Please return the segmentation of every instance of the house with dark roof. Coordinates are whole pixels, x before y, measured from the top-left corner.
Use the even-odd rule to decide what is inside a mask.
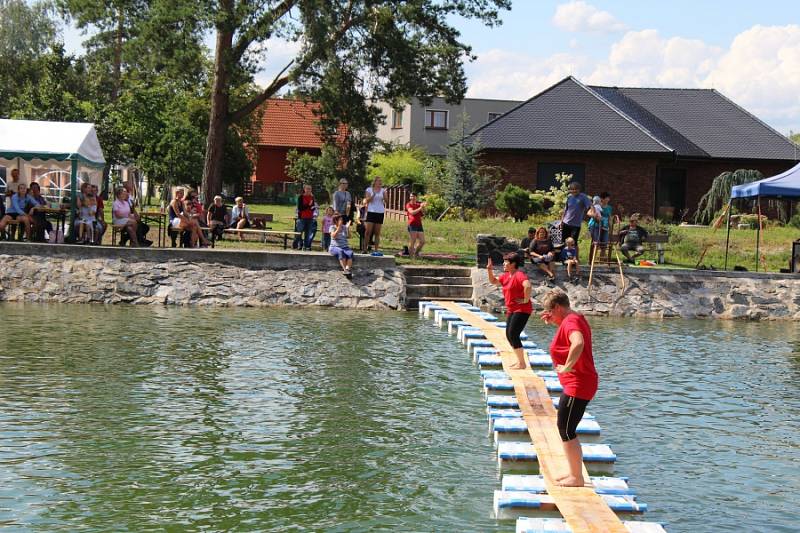
[[[323,144],[315,113],[319,110],[319,103],[276,98],[269,99],[259,108],[261,119],[255,134],[256,159],[254,163],[254,173],[251,179],[253,186],[253,194],[259,195],[268,186],[280,186],[292,180],[286,175],[287,154],[291,150],[319,155]]]
[[[473,132],[466,139],[467,143],[479,142],[483,162],[503,168],[505,181],[531,189],[546,189],[555,184],[555,174],[566,173],[582,183],[586,192],[592,194],[608,191],[616,208],[628,214],[635,212],[677,220],[682,214],[694,212],[700,197],[709,189],[713,178],[723,172],[742,168],[759,170],[766,176],[776,174],[793,166],[800,155],[800,149],[788,139],[714,89],[627,88],[588,86],[569,76]]]

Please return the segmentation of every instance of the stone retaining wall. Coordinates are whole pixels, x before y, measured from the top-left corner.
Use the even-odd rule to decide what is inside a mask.
[[[212,250],[149,250],[121,248],[47,245],[1,242],[0,247],[0,300],[36,302],[109,303],[244,306],[302,305],[373,309],[399,309],[403,306],[405,286],[404,276],[392,257],[356,257],[353,280],[346,279],[341,273],[336,260],[327,254],[311,252],[251,252]]]
[[[587,288],[587,270],[579,284],[557,282],[557,286],[567,292],[575,309],[585,314],[619,316],[705,318],[771,320],[800,320],[800,278],[796,275],[625,268],[625,287],[623,291],[619,271],[615,268],[600,267],[595,269],[591,294]],[[504,307],[501,289],[489,284],[486,269],[473,269],[472,277],[474,289],[473,298],[475,304],[487,310],[499,311]],[[526,265],[525,270],[532,279],[534,304],[540,303],[544,294],[551,288],[541,284],[542,275],[533,265]],[[559,269],[557,274],[564,277],[563,270]]]

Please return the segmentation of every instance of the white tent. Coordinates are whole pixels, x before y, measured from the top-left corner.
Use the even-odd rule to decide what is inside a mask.
[[[44,194],[59,201],[64,193],[77,189],[79,182],[88,182],[99,185],[102,178],[102,170],[105,164],[105,159],[97,137],[94,125],[90,123],[75,123],[0,119],[0,167],[5,167],[5,177],[0,174],[0,186],[7,187],[11,169],[19,169],[19,182],[26,184],[36,182],[41,184]],[[76,195],[70,194],[72,200],[70,222],[74,220]]]

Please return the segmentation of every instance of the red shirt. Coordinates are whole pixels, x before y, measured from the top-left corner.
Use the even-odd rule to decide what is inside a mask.
[[[566,363],[570,346],[569,335],[575,331],[580,331],[584,339],[584,349],[570,373],[558,373],[559,380],[563,387],[565,394],[588,401],[594,397],[598,387],[598,375],[595,368],[593,359],[591,331],[590,326],[583,315],[576,313],[570,313],[561,323],[550,346],[550,352],[554,365],[562,365]]]
[[[419,213],[414,214],[410,211],[418,209],[421,205],[420,203],[414,203],[408,202],[405,207],[408,215],[408,225],[418,227],[422,225],[422,211],[417,212]]]
[[[298,210],[298,214],[299,218],[304,219],[313,219],[314,196],[310,195],[302,194],[299,200]]]
[[[517,312],[532,314],[532,305],[530,301],[522,304],[516,302],[516,300],[524,298],[524,290],[523,283],[529,279],[524,272],[518,270],[512,274],[505,272],[497,278],[501,283],[508,315]]]

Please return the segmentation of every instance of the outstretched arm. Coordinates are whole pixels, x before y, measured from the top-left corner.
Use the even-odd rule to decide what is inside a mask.
[[[487,262],[487,270],[488,278],[489,282],[493,285],[499,285],[501,284],[499,280],[494,276],[493,267],[492,261],[490,256]]]

